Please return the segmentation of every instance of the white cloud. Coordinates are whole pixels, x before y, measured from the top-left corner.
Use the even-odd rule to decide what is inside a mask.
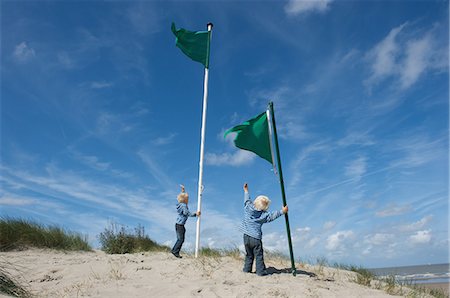
[[[376,83],[385,78],[391,75],[396,72],[396,61],[399,51],[399,46],[396,39],[398,35],[402,30],[406,24],[404,24],[391,30],[388,35],[369,52],[367,56],[373,62],[371,66],[372,70],[372,74],[368,81],[369,85]]]
[[[418,231],[413,235],[409,236],[411,237],[409,238],[412,244],[425,244],[430,242],[432,237],[431,230],[421,230],[423,231]]]
[[[28,46],[26,42],[22,42],[16,46],[13,53],[13,57],[18,61],[20,62],[24,62],[28,61],[36,56],[34,49]]]
[[[255,154],[251,152],[243,150],[239,150],[232,154],[228,153],[217,154],[213,153],[205,153],[205,161],[207,165],[222,166],[220,165],[239,166],[249,164],[254,160]]]
[[[315,12],[322,13],[326,12],[329,8],[330,4],[334,0],[289,0],[285,7],[285,12],[289,15],[294,15],[292,16],[311,13]]]
[[[328,230],[330,230],[336,226],[336,222],[332,221],[328,221],[324,223],[323,228],[323,229],[327,231]]]
[[[276,232],[274,232],[270,233],[264,234],[263,238],[264,244],[264,248],[268,250],[269,251],[274,251],[284,253],[287,251],[288,247],[287,238],[284,234]]]
[[[107,112],[101,112],[97,118],[96,125],[96,133],[100,135],[105,135],[112,134],[117,136],[118,133],[127,133],[131,131],[135,128],[133,123],[128,123],[127,119],[130,118],[130,115],[122,115],[114,114]]]
[[[354,236],[354,232],[350,230],[347,230],[343,231],[339,231],[334,234],[330,235],[327,239],[326,249],[329,250],[343,250],[346,245],[348,240],[352,239]]]
[[[303,228],[297,228],[297,232],[302,233],[308,233],[312,230],[311,229],[310,227],[307,227]]]
[[[448,68],[448,53],[444,54],[442,48],[448,46],[442,45],[439,41],[440,38],[435,36],[435,32],[434,28],[425,33],[421,34],[421,31],[415,32],[405,23],[391,30],[387,36],[372,49],[368,53],[366,57],[370,63],[371,73],[369,77],[365,82],[369,89],[386,79],[392,77],[397,87],[402,90],[409,88],[418,81],[423,74],[430,70],[439,70]]]
[[[366,173],[367,164],[366,163],[366,158],[364,157],[360,157],[355,160],[351,161],[347,167],[346,168],[346,176],[360,180],[362,176]]]
[[[385,217],[399,215],[409,212],[412,209],[410,205],[405,205],[399,206],[396,204],[391,204],[384,209],[377,212],[376,211],[376,216],[381,217]]]
[[[104,171],[109,169],[110,167],[110,163],[108,162],[100,162],[97,156],[87,156],[79,154],[77,154],[76,157],[78,160],[92,168],[100,171]]]
[[[367,243],[373,245],[383,245],[392,241],[395,237],[393,234],[381,233],[377,233],[373,235],[369,235],[365,237],[365,243]]]
[[[281,127],[277,128],[277,133],[279,129],[279,137],[290,141],[298,140],[296,141],[301,141],[305,139],[309,136],[306,128],[303,124],[292,121],[288,121],[284,124],[279,126]]]
[[[153,143],[158,146],[167,145],[173,142],[174,138],[178,135],[176,133],[172,133],[164,137],[159,137],[154,140]]]
[[[410,86],[417,81],[419,77],[427,68],[429,64],[428,58],[429,59],[431,58],[427,55],[432,51],[431,45],[432,41],[430,35],[426,35],[425,37],[421,39],[408,42],[406,50],[406,55],[402,71],[400,75],[401,77],[401,87],[404,89]]]
[[[399,228],[400,231],[407,232],[416,231],[423,228],[424,227],[429,223],[430,223],[433,217],[432,215],[427,215],[429,216],[424,217],[418,221],[410,224],[402,225]]]
[[[311,248],[315,246],[320,240],[320,238],[319,237],[315,237],[311,239],[306,243],[305,248]]]

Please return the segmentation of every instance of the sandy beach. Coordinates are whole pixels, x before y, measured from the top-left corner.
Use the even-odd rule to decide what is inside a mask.
[[[289,260],[266,258],[266,264],[271,275],[261,277],[241,271],[242,259],[231,257],[201,257],[197,259],[186,255],[181,259],[174,258],[171,254],[162,252],[153,252],[119,255],[108,255],[101,251],[85,252],[66,252],[33,249],[24,251],[0,252],[0,261],[11,275],[37,297],[211,297],[393,297],[382,290],[362,286],[354,282],[356,273],[338,269],[298,264],[296,264],[298,273],[295,277],[289,272]]]

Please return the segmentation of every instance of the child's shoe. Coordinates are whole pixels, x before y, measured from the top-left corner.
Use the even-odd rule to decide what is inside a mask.
[[[182,258],[182,256],[177,253],[172,252],[173,255],[178,258]]]
[[[265,270],[256,274],[259,276],[266,276],[270,274]]]

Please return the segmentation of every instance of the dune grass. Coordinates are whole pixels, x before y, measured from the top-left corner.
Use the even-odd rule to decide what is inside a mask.
[[[213,249],[215,248],[202,247],[199,251],[199,256],[206,257],[215,257],[213,258],[220,257],[227,257],[225,256],[231,257],[235,259],[240,259],[240,255],[241,255],[239,250],[237,247],[226,249]]]
[[[447,298],[450,296],[440,289],[429,289],[415,284],[411,281],[407,282],[403,281],[398,281],[394,275],[390,275],[385,277],[380,277],[376,275],[368,269],[359,266],[338,264],[334,264],[332,267],[354,272],[357,274],[354,282],[367,287],[371,287],[382,290],[391,295],[398,295],[410,297],[426,297]]]
[[[23,219],[5,218],[0,218],[0,251],[8,251],[18,249],[24,249],[33,247],[40,248],[47,248],[61,250],[77,250],[90,251],[91,248],[87,241],[87,237],[77,233],[71,232],[57,226],[47,226]]]
[[[0,251],[20,250],[30,248],[47,248],[61,250],[70,250],[74,251],[78,250],[89,251],[91,250],[86,238],[79,234],[68,231],[56,226],[46,226],[30,221],[22,219],[6,218],[0,218]],[[16,280],[7,272],[15,270],[14,266],[2,260],[0,263],[0,293],[15,297],[31,297],[32,295]]]
[[[32,296],[28,290],[27,290],[22,286],[7,273],[3,268],[4,263],[2,265],[0,261],[0,293],[6,294],[6,295],[14,297],[32,297]]]
[[[145,233],[144,227],[140,225],[134,229],[134,233],[129,231],[123,226],[117,224],[111,223],[98,237],[101,245],[101,249],[107,253],[112,254],[120,254],[141,252],[150,251],[162,251],[166,252],[170,251],[169,247],[159,244],[148,237]]]
[[[355,272],[356,274],[355,282],[358,284],[365,286],[370,287],[372,282],[378,279],[378,277],[373,273],[369,270],[361,266],[350,265],[338,264],[334,264],[333,267],[349,271]]]

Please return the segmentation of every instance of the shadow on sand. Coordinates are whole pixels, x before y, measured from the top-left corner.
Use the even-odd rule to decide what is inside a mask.
[[[292,274],[292,269],[290,268],[278,269],[274,267],[269,267],[266,269],[268,274]],[[303,275],[307,275],[310,277],[314,277],[318,276],[314,273],[312,272],[303,271],[303,270],[296,269],[296,275],[302,274]]]

